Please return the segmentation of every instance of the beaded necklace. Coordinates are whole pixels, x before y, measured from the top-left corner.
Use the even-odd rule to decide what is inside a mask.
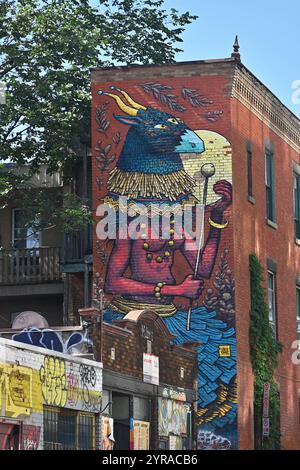
[[[141,234],[141,238],[144,239],[143,244],[143,248],[146,252],[146,257],[147,261],[151,262],[154,259],[158,264],[162,263],[164,259],[169,259],[172,254],[172,250],[174,250],[175,245],[174,238],[175,232],[174,228],[170,228],[169,232],[170,236],[169,240],[166,240],[165,244],[163,246],[160,251],[165,249],[163,255],[159,255],[155,257],[154,258],[153,252],[149,251],[151,247],[151,245],[149,241],[147,241],[147,233],[145,233],[145,232]],[[146,224],[141,224],[141,226],[140,226],[142,230],[146,228]],[[171,226],[174,226],[175,221],[172,219],[170,222]]]

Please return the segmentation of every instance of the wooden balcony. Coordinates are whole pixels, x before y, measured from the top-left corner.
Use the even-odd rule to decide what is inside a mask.
[[[0,250],[0,285],[16,285],[44,283],[61,281],[60,262],[61,256],[59,247],[39,247],[39,248],[4,250]]]

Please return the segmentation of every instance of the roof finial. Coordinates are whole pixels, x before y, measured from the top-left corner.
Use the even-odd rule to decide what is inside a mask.
[[[241,57],[239,51],[240,48],[238,39],[238,35],[235,36],[235,41],[233,45],[233,53],[231,55],[232,58],[238,61],[241,61]]]

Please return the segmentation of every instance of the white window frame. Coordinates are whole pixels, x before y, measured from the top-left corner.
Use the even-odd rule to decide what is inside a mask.
[[[11,212],[11,228],[12,226],[11,235],[11,243],[13,248],[15,248],[15,240],[16,242],[15,235],[15,215],[17,211],[23,211],[25,210],[17,207],[15,208],[13,208]],[[39,231],[38,236],[38,246],[37,246],[31,249],[37,249],[41,247],[41,231]],[[27,247],[23,249],[29,249],[32,247]]]

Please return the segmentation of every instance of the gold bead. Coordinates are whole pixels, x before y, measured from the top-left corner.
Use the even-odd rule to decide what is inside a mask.
[[[156,259],[157,264],[158,263],[161,263],[163,260],[164,259],[160,256],[159,255]]]
[[[169,231],[170,235],[174,235],[175,232],[174,229],[170,229],[170,233]]]
[[[171,253],[169,251],[165,251],[164,255],[166,256],[164,257],[170,257]]]
[[[168,243],[169,246],[172,247],[174,246],[174,241],[173,240],[169,240]]]
[[[175,224],[175,220],[173,218],[171,221],[170,219],[170,224],[173,225]]]
[[[143,243],[143,248],[144,250],[148,250],[149,248],[149,244],[146,242]]]
[[[146,224],[144,223],[143,223],[140,225],[141,229],[145,229],[146,228]]]

